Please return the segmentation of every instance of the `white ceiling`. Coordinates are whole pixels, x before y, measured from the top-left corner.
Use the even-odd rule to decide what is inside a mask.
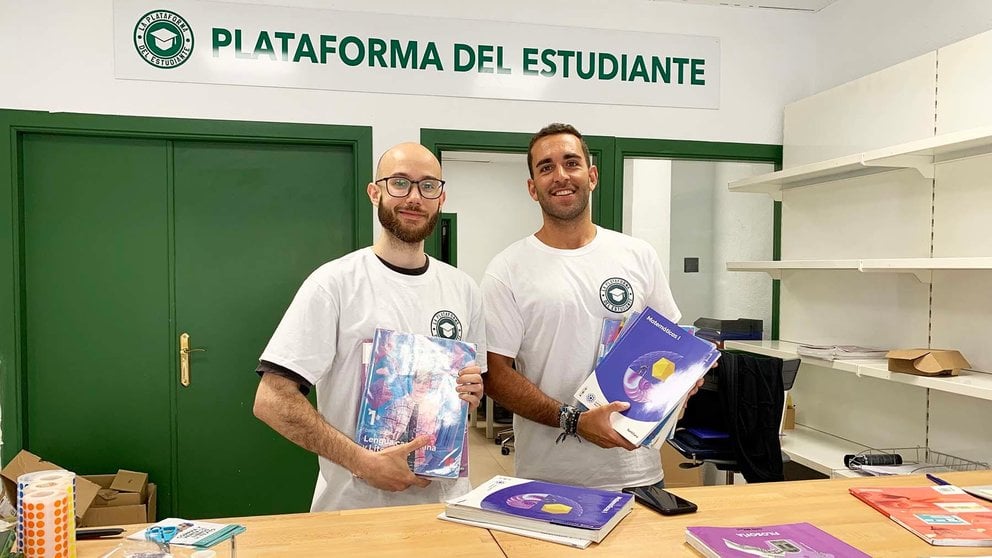
[[[784,9],[813,12],[817,12],[838,0],[655,0],[662,1],[725,6],[730,7],[764,8],[769,9]]]

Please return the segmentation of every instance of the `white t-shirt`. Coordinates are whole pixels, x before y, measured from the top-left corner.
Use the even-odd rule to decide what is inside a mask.
[[[364,369],[362,363],[362,344],[371,339],[376,327],[405,332],[447,337],[454,324],[454,338],[477,344],[477,364],[485,371],[486,346],[481,294],[477,285],[467,274],[432,257],[423,275],[407,275],[388,269],[368,247],[324,264],[304,281],[260,358],[294,371],[315,385],[318,410],[332,426],[354,440]],[[468,479],[436,479],[426,488],[412,487],[402,492],[381,491],[352,476],[349,471],[320,456],[319,470],[311,510],[323,511],[440,502],[463,494],[470,490]]]
[[[532,235],[512,244],[490,262],[481,285],[485,297],[488,351],[515,359],[516,369],[548,396],[575,405],[574,392],[594,368],[604,319],[627,315],[648,305],[675,322],[680,316],[655,250],[646,242],[598,226],[595,239],[587,245],[575,250],[552,249]],[[646,448],[629,451],[621,448],[603,449],[586,440],[570,438],[556,445],[561,430],[514,416],[516,477],[534,479],[614,490],[627,486],[651,484],[663,479],[659,450]]]

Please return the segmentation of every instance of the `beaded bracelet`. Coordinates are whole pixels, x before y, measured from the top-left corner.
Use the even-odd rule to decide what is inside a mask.
[[[578,408],[566,404],[562,404],[559,409],[559,422],[562,432],[556,440],[556,443],[560,443],[570,436],[577,438],[581,443],[581,439],[577,433],[578,422],[581,412]]]

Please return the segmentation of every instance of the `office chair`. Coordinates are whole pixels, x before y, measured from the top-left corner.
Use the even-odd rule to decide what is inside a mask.
[[[496,444],[501,446],[500,450],[502,455],[508,455],[515,449],[514,444],[515,439],[512,427],[501,430],[495,435],[494,440]]]
[[[726,473],[727,484],[733,484],[734,473],[742,473],[748,482],[784,481],[783,464],[790,460],[781,450],[779,435],[785,406],[785,393],[794,383],[800,363],[799,359],[785,360],[740,351],[722,350],[719,366],[709,371],[699,392],[688,401],[684,415],[677,425],[674,437],[667,442],[692,463],[679,465],[686,468],[697,467],[707,462]]]
[[[495,444],[501,446],[500,450],[502,455],[509,455],[514,448],[514,433],[512,425],[512,414],[500,406],[497,410],[498,405],[494,401],[490,399],[492,415],[495,424],[499,424],[510,425],[495,431],[493,439]]]

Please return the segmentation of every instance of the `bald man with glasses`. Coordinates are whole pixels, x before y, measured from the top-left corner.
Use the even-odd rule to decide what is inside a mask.
[[[430,480],[415,476],[408,467],[407,456],[431,441],[424,437],[374,453],[353,442],[362,387],[364,343],[372,338],[376,327],[474,342],[480,355],[486,355],[485,329],[481,294],[475,282],[465,273],[424,254],[424,241],[435,228],[445,196],[440,164],[434,154],[417,143],[404,143],[385,151],[376,168],[376,179],[366,187],[383,229],[375,244],[322,265],[305,280],[260,358],[258,372],[261,376],[253,410],[256,416],[292,442],[318,455],[320,469],[310,511],[323,511],[439,502],[464,494],[470,489],[468,478]],[[461,371],[456,382],[458,395],[474,410],[480,402],[485,358]],[[310,404],[305,395],[316,385],[317,409]]]

